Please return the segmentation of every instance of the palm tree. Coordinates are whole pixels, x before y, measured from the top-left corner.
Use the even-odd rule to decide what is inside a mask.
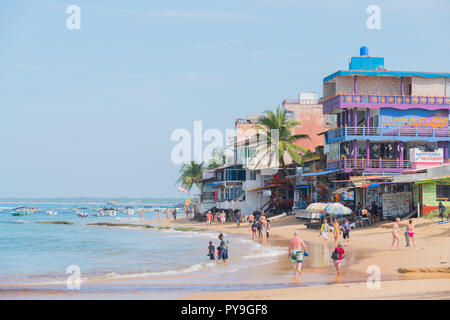
[[[194,184],[201,190],[202,185],[201,180],[203,176],[204,164],[202,163],[199,164],[193,161],[187,164],[183,164],[179,171],[181,174],[176,183],[181,183],[182,187],[189,191]]]
[[[211,170],[222,166],[225,162],[225,157],[224,153],[223,148],[219,147],[215,147],[211,154],[212,158],[208,161],[207,169]]]
[[[298,141],[298,140],[311,138],[306,134],[292,134],[291,132],[294,127],[301,124],[299,121],[287,119],[285,110],[280,107],[278,107],[275,112],[268,110],[263,112],[265,115],[258,119],[257,124],[252,127],[260,131],[257,132],[266,139],[267,139],[268,145],[260,145],[256,154],[259,158],[257,166],[262,159],[268,159],[268,163],[271,164],[274,157],[278,157],[278,160],[286,176],[287,172],[286,157],[289,157],[298,164],[302,164],[304,155],[310,154],[310,151],[306,148],[294,143]],[[278,144],[271,140],[276,140],[276,137],[272,137],[272,130],[278,130]],[[276,153],[278,148],[278,156]]]

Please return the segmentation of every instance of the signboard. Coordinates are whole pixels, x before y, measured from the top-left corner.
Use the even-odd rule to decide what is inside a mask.
[[[410,150],[410,156],[411,162],[430,163],[443,163],[444,157],[443,150],[444,149],[440,148],[432,152],[424,152],[417,148],[414,148]]]
[[[263,190],[263,195],[266,196],[271,196],[271,190]]]
[[[449,123],[449,114],[448,110],[434,110],[416,109],[400,110],[392,108],[380,108],[380,127],[397,127],[401,126],[422,127],[447,128]]]

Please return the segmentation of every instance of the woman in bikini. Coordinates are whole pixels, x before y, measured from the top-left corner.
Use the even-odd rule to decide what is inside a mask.
[[[394,222],[392,234],[393,239],[391,247],[391,250],[395,250],[394,249],[395,242],[397,242],[397,250],[399,250],[400,242],[400,233],[399,226],[400,218],[397,217],[395,222]]]
[[[408,236],[411,242],[411,239],[414,246],[414,248],[416,248],[415,241],[415,234],[414,230],[415,230],[413,222],[413,219],[409,219],[409,224],[407,225],[408,235]]]
[[[333,226],[334,228],[334,240],[336,246],[337,244],[339,239],[340,227],[340,226],[337,219],[335,219],[334,222]]]

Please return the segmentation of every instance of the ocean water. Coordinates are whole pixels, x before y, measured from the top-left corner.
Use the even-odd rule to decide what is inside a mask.
[[[81,206],[72,204],[0,204],[0,289],[11,288],[30,288],[42,286],[64,286],[67,279],[71,274],[66,271],[70,265],[79,267],[83,283],[99,281],[113,283],[108,287],[114,291],[114,281],[137,278],[144,279],[150,284],[158,284],[165,283],[167,278],[197,276],[201,274],[212,274],[217,275],[238,272],[243,269],[271,262],[278,256],[285,253],[281,248],[270,248],[241,237],[225,235],[230,242],[230,260],[226,267],[208,261],[207,252],[208,242],[212,240],[216,247],[218,243],[217,233],[184,231],[143,229],[128,227],[89,226],[88,223],[106,222],[140,224],[139,213],[137,209],[133,217],[120,212],[114,217],[96,217],[91,215],[85,219],[80,217],[71,209]],[[20,205],[42,210],[26,216],[13,216],[14,208]],[[144,212],[144,220],[156,220],[156,212]],[[43,223],[53,221],[63,221],[74,222],[70,225]],[[83,205],[91,212],[100,205]],[[59,213],[53,216],[46,214],[47,210],[55,210]]]

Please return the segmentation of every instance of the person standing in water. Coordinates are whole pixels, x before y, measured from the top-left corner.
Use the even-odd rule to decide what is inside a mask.
[[[343,258],[345,258],[345,251],[343,248],[341,243],[338,243],[333,253],[332,257],[336,270],[338,278],[341,274],[341,267]]]
[[[415,239],[415,230],[413,222],[413,219],[409,219],[409,222],[407,226],[409,240],[413,242],[414,248],[416,248]]]
[[[397,242],[397,250],[399,250],[400,244],[400,233],[399,226],[400,218],[397,217],[395,222],[394,222],[392,234],[393,240],[391,246],[391,250],[394,250],[395,242]]]
[[[215,260],[215,249],[213,244],[212,241],[209,241],[208,254],[208,255],[210,259],[211,260]]]
[[[253,213],[250,213],[248,219],[248,223],[249,229],[250,231],[255,220]]]
[[[319,237],[322,236],[323,238],[323,242],[325,246],[327,245],[328,235],[329,230],[329,226],[326,219],[324,219],[320,230]]]
[[[228,258],[228,241],[226,241],[225,242],[224,237],[222,233],[219,236],[220,244],[219,242],[220,255],[218,258],[219,260],[222,259],[224,264],[225,263]]]
[[[158,222],[160,220],[161,212],[160,210],[157,210],[157,216]]]
[[[304,242],[301,238],[300,238],[298,230],[294,232],[294,237],[290,240],[288,250],[288,256],[290,260],[293,265],[294,279],[295,280],[296,278],[297,272],[299,276],[299,279],[301,279],[301,269],[303,261],[303,257],[304,253],[307,249],[307,248]]]
[[[268,219],[265,226],[264,225],[266,233],[266,237],[268,240],[269,236],[270,228],[271,228],[270,224],[270,220]]]

